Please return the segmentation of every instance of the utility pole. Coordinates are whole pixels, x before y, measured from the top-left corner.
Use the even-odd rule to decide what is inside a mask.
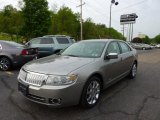
[[[83,5],[84,5],[86,4],[82,2],[84,1],[80,0],[80,5],[76,7],[80,7],[80,22],[81,26],[80,24],[81,28],[80,26],[81,29],[80,32],[81,30],[80,34],[81,38],[80,36],[81,40],[83,40]]]

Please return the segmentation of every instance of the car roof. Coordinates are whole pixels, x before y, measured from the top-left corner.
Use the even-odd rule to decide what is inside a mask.
[[[123,40],[113,39],[90,39],[86,40],[81,40],[87,42],[93,41],[91,42],[107,42],[116,41],[120,41],[125,42]]]

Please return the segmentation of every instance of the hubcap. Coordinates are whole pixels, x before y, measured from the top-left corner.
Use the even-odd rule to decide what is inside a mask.
[[[0,68],[5,71],[6,70],[8,70],[10,63],[8,60],[9,59],[3,58],[1,59],[0,60]]]
[[[87,89],[87,100],[88,104],[92,105],[96,103],[99,98],[100,94],[100,84],[96,81],[92,81],[89,85]]]
[[[132,70],[132,76],[135,77],[137,73],[137,68],[136,64],[134,64]]]

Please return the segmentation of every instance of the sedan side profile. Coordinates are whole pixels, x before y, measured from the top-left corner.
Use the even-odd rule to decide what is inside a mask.
[[[75,43],[62,52],[60,55],[54,55],[44,58],[39,59],[28,63],[22,67],[18,76],[18,89],[24,96],[30,100],[41,104],[54,106],[55,107],[61,107],[80,104],[84,107],[90,108],[96,105],[100,97],[102,90],[106,88],[125,77],[128,76],[132,79],[136,77],[138,63],[136,50],[129,46],[126,42],[119,40],[103,39],[105,40],[88,40],[82,41]]]
[[[11,69],[12,67],[21,66],[28,62],[29,61],[30,61],[36,58],[37,56],[38,51],[37,48],[27,48],[24,46],[15,42],[11,41],[6,41],[0,40],[0,69],[4,71]]]

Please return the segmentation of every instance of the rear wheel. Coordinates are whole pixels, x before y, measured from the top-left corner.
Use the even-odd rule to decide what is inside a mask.
[[[99,78],[95,76],[93,77],[91,77],[87,82],[83,90],[82,96],[81,99],[81,105],[86,108],[90,108],[95,106],[97,103],[100,97],[101,91],[101,82]]]
[[[142,48],[142,50],[146,50],[146,48]]]
[[[133,79],[134,78],[136,77],[137,73],[137,63],[135,62],[132,66],[131,70],[129,74],[129,78]]]
[[[4,71],[6,71],[10,69],[11,69],[11,62],[8,58],[4,57],[1,57],[0,60],[0,69]]]

